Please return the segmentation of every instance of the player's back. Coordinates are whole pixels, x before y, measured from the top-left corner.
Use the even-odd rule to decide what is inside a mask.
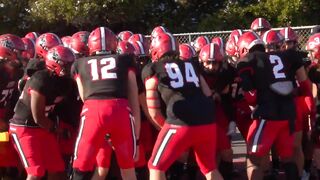
[[[123,98],[127,98],[127,92],[128,70],[135,70],[135,65],[133,56],[129,55],[107,55],[105,56],[95,56],[82,58],[76,61],[73,65],[72,70],[72,74],[79,77],[81,81],[83,86],[84,100],[89,99],[102,99]]]
[[[166,109],[167,117],[168,122],[172,124],[185,124],[190,125],[205,124],[209,123],[213,121],[213,103],[212,99],[207,98],[203,93],[200,84],[200,73],[199,69],[198,64],[193,61],[182,61],[178,59],[174,59],[168,58],[160,61],[148,64],[143,70],[142,74],[144,81],[151,77],[156,77],[158,81],[158,90],[160,93],[162,99],[166,105]]]
[[[295,109],[293,101],[293,92],[295,84],[295,74],[298,69],[303,65],[302,54],[297,51],[289,50],[282,52],[269,52],[271,53],[257,52],[251,53],[246,57],[239,63],[239,67],[240,71],[250,69],[252,75],[252,82],[248,81],[248,79],[242,79],[242,84],[244,89],[248,90],[255,89],[257,90],[257,108],[253,115],[259,117],[264,117],[270,119],[290,119],[294,118],[295,114]]]

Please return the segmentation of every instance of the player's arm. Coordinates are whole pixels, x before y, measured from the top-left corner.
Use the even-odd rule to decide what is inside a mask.
[[[156,127],[157,127],[157,123],[156,125],[155,123],[152,119],[148,111],[148,109],[146,99],[146,94],[147,93],[143,92],[139,94],[139,98],[140,106],[141,107],[144,114],[150,122],[151,123]]]
[[[140,135],[141,119],[140,114],[140,110],[138,94],[138,88],[136,79],[136,75],[134,71],[129,71],[128,74],[128,97],[129,105],[131,109],[135,122],[135,126],[136,138],[139,139]]]
[[[156,124],[156,128],[161,129],[165,122],[165,118],[163,115],[161,111],[161,106],[160,97],[158,91],[157,92],[158,81],[156,77],[153,77],[146,79],[145,83],[146,91],[146,96],[148,111],[154,124]]]
[[[48,118],[46,117],[45,112],[45,106],[46,100],[45,96],[38,92],[34,90],[32,90],[30,91],[31,101],[31,110],[33,118],[36,124],[37,124],[41,127],[46,129],[50,131],[53,130],[54,130],[55,126],[53,122]]]
[[[80,78],[78,77],[75,78],[77,84],[79,95],[82,101],[84,101],[83,86]]]

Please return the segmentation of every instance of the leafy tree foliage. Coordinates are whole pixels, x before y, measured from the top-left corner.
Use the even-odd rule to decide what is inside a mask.
[[[269,20],[274,27],[289,25],[293,26],[317,24],[320,22],[320,0],[217,0],[213,1],[205,0],[110,0],[6,0],[0,0],[0,33],[15,33],[19,35],[23,35],[27,32],[31,31],[46,32],[54,32],[60,35],[67,35],[79,30],[87,30],[89,31],[98,26],[107,26],[116,32],[124,30],[148,34],[156,25],[163,25],[167,27],[174,33],[183,32],[226,30],[238,28],[249,28],[253,19],[257,17],[264,17]]]

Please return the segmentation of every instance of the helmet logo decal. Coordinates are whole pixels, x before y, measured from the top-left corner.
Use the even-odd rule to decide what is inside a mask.
[[[0,46],[2,46],[10,49],[13,50],[15,46],[14,47],[14,43],[10,40],[6,38],[5,39],[0,41]]]

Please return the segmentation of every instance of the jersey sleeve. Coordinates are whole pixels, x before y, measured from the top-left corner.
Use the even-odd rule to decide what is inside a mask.
[[[150,78],[155,74],[153,70],[153,66],[154,64],[152,63],[147,64],[145,67],[144,67],[142,71],[142,76],[141,74],[142,78],[143,83],[144,82],[148,79]]]
[[[237,71],[239,76],[241,80],[241,82],[240,84],[243,90],[245,91],[249,91],[253,89],[254,89],[253,74],[254,76],[254,56],[253,54],[249,54],[249,55],[242,59],[237,65]]]
[[[316,64],[317,65],[313,65],[309,68],[308,75],[309,79],[314,83],[318,83],[316,84],[320,83],[320,65]]]
[[[288,57],[290,61],[291,63],[292,61],[292,67],[294,71],[298,70],[301,67],[305,65],[305,63],[304,59],[307,58],[307,53],[305,52],[293,50],[288,50],[287,53],[289,57]]]
[[[122,54],[124,55],[119,55],[118,58],[120,62],[125,62],[125,66],[127,67],[128,71],[132,71],[136,73],[137,71],[136,65],[136,61],[134,55],[132,54]]]
[[[30,79],[29,82],[29,88],[36,91],[45,96],[47,96],[49,92],[50,88],[48,87],[48,83],[50,83],[50,80],[49,75],[47,72],[43,70],[44,71],[39,71],[34,74]]]

